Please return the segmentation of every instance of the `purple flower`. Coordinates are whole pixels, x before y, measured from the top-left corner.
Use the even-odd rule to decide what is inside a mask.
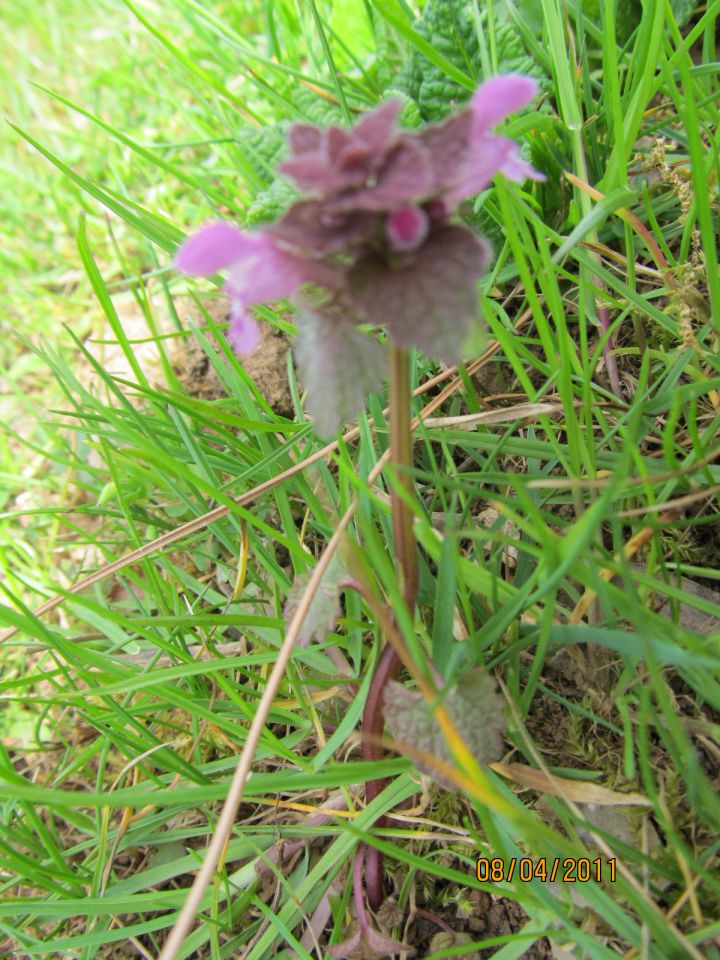
[[[308,409],[321,433],[331,433],[342,420],[354,416],[366,393],[379,385],[383,376],[383,355],[379,343],[358,328],[364,324],[383,325],[393,340],[404,347],[416,346],[447,363],[458,359],[477,314],[475,283],[490,261],[489,245],[465,226],[449,220],[461,202],[484,189],[499,171],[512,180],[545,179],[521,158],[518,145],[491,130],[509,113],[528,104],[538,92],[535,80],[513,73],[483,82],[468,107],[446,120],[412,133],[397,128],[400,101],[392,100],[367,113],[351,129],[294,124],[289,133],[290,156],[279,167],[305,194],[276,222],[252,234],[222,222],[204,227],[182,246],[174,263],[183,272],[208,276],[227,268],[226,290],[231,300],[230,340],[238,353],[250,353],[258,343],[259,331],[247,308],[257,304],[291,297],[300,311],[296,353],[301,379],[308,392]],[[308,285],[325,291],[310,296],[302,289]]]
[[[335,272],[330,268],[282,251],[265,232],[249,233],[223,221],[205,226],[184,243],[175,258],[175,266],[184,273],[209,277],[221,269],[229,269],[229,274],[225,286],[231,301],[231,321],[229,337],[234,348],[239,354],[250,354],[259,344],[259,329],[256,322],[247,312],[248,307],[255,304],[283,299],[292,296],[304,282],[310,282],[330,287],[336,282]]]

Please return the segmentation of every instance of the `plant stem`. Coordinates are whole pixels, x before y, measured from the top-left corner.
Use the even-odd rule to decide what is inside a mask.
[[[391,643],[386,643],[372,679],[363,715],[362,726],[363,741],[362,745],[363,759],[370,761],[376,761],[382,757],[382,750],[378,743],[378,739],[382,734],[384,725],[383,694],[387,684],[397,675],[401,662]],[[383,864],[383,854],[374,847],[368,847],[365,860],[365,877],[368,901],[372,909],[377,909],[384,900]],[[371,802],[386,786],[387,780],[366,780],[365,789],[366,804]],[[386,825],[386,817],[380,817],[375,825],[381,827]]]
[[[413,514],[400,491],[404,491],[408,500],[415,495],[414,481],[409,471],[412,466],[410,369],[408,352],[393,345],[391,349],[390,402],[390,454],[392,463],[400,468],[391,495],[395,555],[404,602],[412,615],[415,607],[418,579],[417,553],[413,529]],[[382,752],[378,744],[384,728],[383,696],[386,686],[398,673],[400,660],[392,645],[386,643],[371,683],[364,711],[362,723],[364,759],[373,761],[381,758]],[[372,909],[378,909],[384,898],[383,869],[383,856],[376,848],[368,847],[365,856],[365,877],[368,901]],[[366,803],[371,802],[385,786],[385,780],[366,781]],[[375,825],[383,826],[386,818],[380,818]]]
[[[411,501],[415,494],[414,480],[410,472],[413,463],[412,454],[410,370],[409,355],[407,351],[393,345],[391,349],[390,406],[390,443],[391,461],[399,470],[396,484],[391,491],[392,512],[395,555],[399,570],[405,604],[411,613],[414,609],[417,591],[418,574],[416,545],[414,536],[412,511],[398,490],[403,489]]]

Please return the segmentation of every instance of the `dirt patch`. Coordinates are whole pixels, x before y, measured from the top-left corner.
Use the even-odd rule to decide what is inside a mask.
[[[475,941],[510,936],[522,930],[530,919],[517,902],[505,897],[494,897],[483,891],[469,890],[463,907],[458,906],[454,916],[446,913],[433,919],[431,913],[423,911],[416,916],[408,934],[408,943],[416,948],[417,956],[422,957],[438,951],[469,944]],[[552,960],[553,956],[551,945],[547,938],[543,937],[530,944],[525,952],[520,955],[520,960]],[[495,955],[499,948],[498,944],[462,955],[475,960],[485,960]]]
[[[294,411],[287,375],[287,355],[291,345],[290,336],[268,323],[262,322],[261,326],[261,341],[256,351],[251,355],[240,359],[243,367],[273,411],[280,416],[292,419]],[[191,396],[212,400],[227,397],[228,392],[199,339],[190,334],[178,342],[172,356],[173,366],[184,387]],[[184,299],[176,301],[176,307],[180,316],[187,319],[197,326],[206,327],[206,319],[193,301]],[[224,326],[228,320],[228,305],[225,299],[212,299],[203,303],[203,307],[217,324]],[[205,332],[211,343],[216,344],[214,334]]]

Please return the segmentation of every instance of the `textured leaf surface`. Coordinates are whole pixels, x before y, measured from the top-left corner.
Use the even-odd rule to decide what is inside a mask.
[[[267,189],[260,191],[248,209],[245,222],[247,227],[251,228],[277,220],[281,217],[292,203],[298,199],[299,193],[288,179],[278,176]]]
[[[472,0],[430,0],[414,27],[442,56],[478,83],[483,79],[482,59]],[[439,120],[468,99],[471,92],[451,78],[419,52],[414,51],[410,59],[401,70],[393,85],[416,101],[422,118],[427,121]],[[521,73],[541,77],[541,72],[532,58],[528,55],[516,30],[508,24],[500,24],[495,27],[497,45],[498,73]],[[487,16],[484,10],[480,15],[483,28],[487,28]]]
[[[398,119],[399,126],[404,128],[415,129],[422,126],[423,120],[417,102],[412,98],[403,90],[391,87],[384,92],[385,98],[399,99],[402,103],[402,107]]]
[[[316,591],[307,614],[304,619],[298,638],[298,646],[304,647],[313,642],[322,642],[335,627],[341,611],[340,602],[341,581],[343,574],[342,566],[334,555]],[[287,597],[284,609],[284,618],[286,626],[291,622],[306,591],[313,573],[312,569],[296,577]]]
[[[439,228],[418,251],[399,257],[396,265],[389,265],[379,256],[371,254],[359,261],[350,271],[348,284],[351,296],[368,322],[386,324],[393,339],[403,347],[417,346],[430,356],[452,363],[459,358],[477,312],[476,282],[487,267],[490,256],[488,247],[482,239],[463,227],[452,225]]]
[[[463,676],[446,694],[443,702],[452,721],[467,747],[480,765],[485,766],[499,758],[503,751],[502,733],[505,723],[503,700],[495,690],[494,679],[481,667],[477,667]],[[454,766],[452,755],[431,707],[420,692],[406,689],[402,684],[392,681],[385,691],[385,718],[394,738]],[[445,779],[430,765],[413,758],[418,769],[431,776],[448,789],[458,789],[453,783]]]
[[[325,436],[332,435],[343,422],[355,417],[363,407],[367,394],[379,388],[385,375],[386,361],[385,351],[378,342],[361,333],[347,318],[345,310],[327,307],[320,309],[302,308],[298,315],[298,329],[294,349],[300,380],[307,391],[307,411],[314,421],[316,432]]]
[[[331,124],[343,124],[343,114],[338,104],[319,96],[313,91],[302,85],[299,85],[293,89],[292,98],[293,104],[302,115],[303,121],[320,126],[327,126]]]
[[[285,130],[279,125],[269,125],[260,128],[244,127],[240,130],[237,136],[237,143],[240,151],[259,179],[267,187],[276,179],[276,168],[286,151]]]

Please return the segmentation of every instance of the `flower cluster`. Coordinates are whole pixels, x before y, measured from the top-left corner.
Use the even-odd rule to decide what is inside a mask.
[[[226,290],[231,300],[230,341],[239,354],[252,353],[259,341],[259,328],[247,309],[255,304],[292,297],[300,313],[295,350],[301,380],[308,393],[308,408],[320,433],[331,433],[341,421],[355,415],[368,392],[380,384],[384,370],[384,351],[378,340],[362,332],[361,325],[383,325],[392,341],[403,347],[417,346],[431,356],[451,363],[459,358],[477,311],[475,282],[488,266],[491,252],[485,240],[451,218],[460,203],[483,189],[498,171],[513,180],[542,179],[521,157],[516,143],[491,131],[505,116],[529,103],[537,93],[536,81],[523,75],[511,74],[493,78],[480,85],[468,107],[442,122],[411,132],[397,128],[400,100],[389,100],[365,115],[351,129],[294,124],[289,131],[290,154],[278,170],[295,181],[304,194],[275,223],[250,233],[222,221],[202,228],[181,247],[174,263],[184,273],[208,276],[227,268]]]

